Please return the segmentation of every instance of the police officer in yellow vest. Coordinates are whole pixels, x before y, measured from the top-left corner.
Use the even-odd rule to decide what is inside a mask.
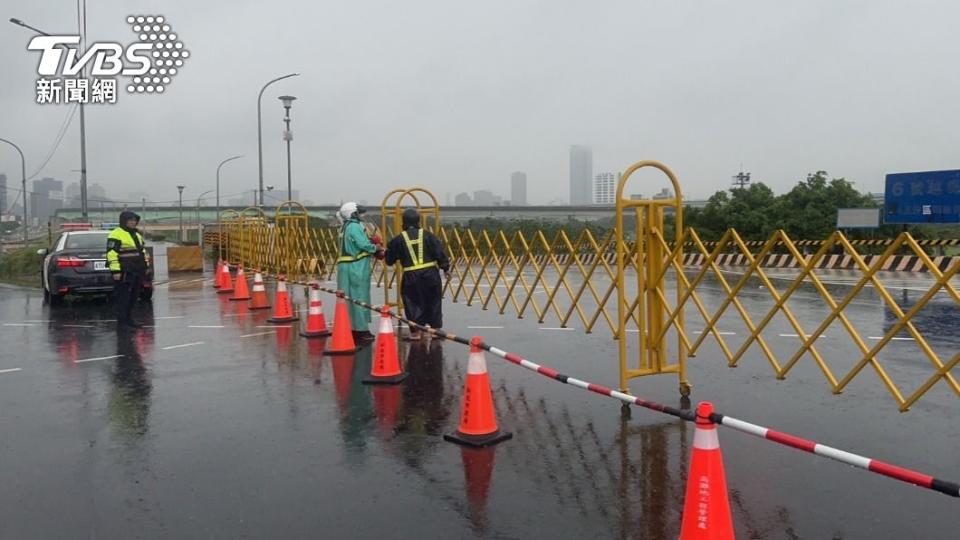
[[[420,228],[420,215],[415,209],[408,209],[403,212],[402,218],[403,232],[388,243],[385,255],[386,264],[391,265],[399,261],[403,268],[401,284],[401,293],[407,319],[422,325],[428,325],[434,329],[442,327],[442,285],[440,270],[449,278],[449,260],[438,238],[429,232]],[[410,339],[415,341],[421,338],[419,330],[411,328]]]
[[[144,280],[150,270],[149,256],[145,249],[143,238],[137,228],[141,217],[131,211],[125,211],[120,214],[119,222],[120,226],[111,231],[107,241],[107,261],[114,280],[114,291],[113,298],[116,310],[118,328],[125,327],[141,327],[132,318],[132,309],[140,295]]]

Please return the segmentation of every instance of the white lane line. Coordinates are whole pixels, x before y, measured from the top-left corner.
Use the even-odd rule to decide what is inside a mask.
[[[276,331],[270,331],[266,332],[254,333],[249,334],[241,335],[238,337],[243,338],[261,336],[267,335],[276,334]]]
[[[22,322],[29,323],[47,323],[54,322],[56,321],[48,320],[26,320]]]
[[[0,374],[12,373],[21,371],[22,368],[8,368],[10,369],[6,369],[0,370]]]
[[[779,337],[784,337],[797,338],[801,337],[797,334],[792,334],[786,333],[788,334],[779,334]],[[827,335],[823,334],[818,337],[820,338],[825,338],[826,336]]]
[[[293,326],[289,325],[259,325],[261,326],[256,326],[256,328],[285,328],[290,328]]]
[[[125,356],[121,354],[120,355],[116,355],[101,357],[87,359],[81,360],[76,360],[75,363],[82,363],[89,362],[106,360],[118,358]]]
[[[203,282],[207,280],[207,278],[200,278],[198,279],[190,280],[189,283],[194,283]]]
[[[169,350],[187,347],[193,346],[200,345],[204,344],[206,342],[198,341],[200,342],[195,342],[183,344],[164,347],[161,348],[161,350]]]
[[[116,320],[114,319],[97,319],[95,320],[86,320],[82,322],[116,322]]]
[[[468,329],[502,329],[505,327],[501,326],[467,326]]]
[[[914,341],[914,338],[910,337],[894,337],[890,339],[892,340],[890,341]],[[871,336],[867,339],[874,340],[878,340],[878,341],[883,339],[883,337],[875,336]]]
[[[186,317],[184,316],[162,316],[158,317],[154,317],[154,319],[158,320],[167,319],[183,319]]]
[[[33,326],[36,324],[32,323],[4,323],[3,326],[14,327],[26,327]]]
[[[721,331],[716,333],[720,334],[718,335],[725,336],[732,336],[737,334],[734,332],[725,332]],[[702,330],[698,330],[693,332],[695,334],[702,334],[703,332]],[[708,333],[713,334],[713,331]]]
[[[62,325],[62,328],[95,328],[95,326],[93,325]]]
[[[187,327],[190,328],[198,328],[202,329],[204,328],[211,329],[221,329],[225,327],[222,325],[191,325]]]
[[[554,331],[569,331],[576,330],[575,328],[569,327],[564,328],[558,327],[540,327],[539,330]]]

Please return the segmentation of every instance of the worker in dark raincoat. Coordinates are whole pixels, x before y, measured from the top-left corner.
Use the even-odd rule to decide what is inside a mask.
[[[114,290],[113,299],[116,311],[118,328],[129,327],[136,328],[142,326],[132,319],[132,310],[134,304],[140,296],[144,281],[151,275],[150,257],[144,246],[143,236],[137,228],[141,217],[130,211],[123,211],[119,217],[119,226],[112,230],[108,237],[106,258],[114,281]]]
[[[450,262],[438,238],[420,227],[420,215],[415,209],[406,209],[402,215],[403,232],[388,243],[385,255],[385,264],[392,265],[399,261],[403,269],[401,284],[401,295],[407,320],[436,329],[442,327],[442,283],[440,273],[441,269],[449,281]],[[410,328],[410,340],[420,340],[421,332],[415,328]]]

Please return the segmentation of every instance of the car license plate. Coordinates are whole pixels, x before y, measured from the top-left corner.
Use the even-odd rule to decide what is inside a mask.
[[[106,261],[94,261],[94,270],[97,271],[104,271],[108,270]]]

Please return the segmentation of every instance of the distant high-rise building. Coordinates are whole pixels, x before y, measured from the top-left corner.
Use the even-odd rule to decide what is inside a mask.
[[[33,182],[33,192],[30,198],[30,216],[35,219],[37,223],[44,223],[53,215],[55,211],[63,206],[63,183],[53,178],[48,177]]]
[[[612,205],[616,203],[616,191],[618,183],[622,173],[612,173],[608,172],[597,174],[594,179],[593,200],[593,204]]]
[[[473,204],[476,206],[499,206],[502,202],[502,197],[495,195],[490,190],[479,190],[474,192],[473,199]]]
[[[96,183],[91,183],[88,188],[88,201],[99,202],[112,202],[107,196],[106,189],[102,186]]]
[[[471,196],[467,193],[463,192],[465,193],[460,193],[455,196],[455,206],[471,206],[473,203]]]
[[[9,211],[8,205],[7,186],[7,179],[6,174],[0,174],[0,213],[5,213]]]
[[[673,192],[668,188],[663,188],[660,192],[652,196],[652,199],[659,200],[670,199],[674,197]]]
[[[511,198],[510,202],[512,206],[523,206],[527,205],[527,177],[525,172],[518,171],[511,174]]]
[[[592,163],[592,151],[589,147],[577,145],[570,146],[569,158],[570,162],[569,175],[570,205],[577,205],[591,204],[593,200],[592,193],[593,168]]]

